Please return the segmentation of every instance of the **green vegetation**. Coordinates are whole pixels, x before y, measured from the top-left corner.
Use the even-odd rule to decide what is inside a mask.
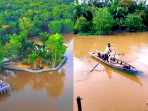
[[[56,33],[60,33],[67,32],[66,30],[65,32],[65,27],[62,23],[67,25],[65,26],[71,29],[68,29],[68,32],[71,32],[73,29],[73,25],[72,27],[73,21],[73,0],[12,0],[1,0],[0,9],[0,40],[1,40],[3,44],[8,41],[9,41],[9,36],[15,33],[18,34],[19,34],[22,32],[26,33],[27,37],[36,36],[37,36],[42,32],[47,32],[55,34]],[[55,29],[55,27],[56,23],[58,23],[58,27],[57,25]],[[54,24],[53,22],[57,21]],[[66,24],[67,22],[68,20],[68,24]],[[52,26],[49,25],[52,24]],[[50,28],[54,27],[53,28],[53,29]]]
[[[129,14],[129,16],[128,14],[124,22],[124,26],[126,27],[127,31],[134,31],[145,30],[146,28],[146,27],[143,23],[143,21],[141,17],[137,15],[133,14]]]
[[[61,33],[61,21],[54,21],[50,22],[48,26],[51,33],[53,34],[57,33]]]
[[[50,55],[52,56],[50,62],[51,60],[52,65],[51,63],[52,67],[54,67],[62,61],[62,57],[61,59],[62,54],[64,54],[66,50],[66,46],[64,44],[63,46],[63,41],[64,37],[62,35],[56,34],[51,36],[50,36],[46,43],[46,50],[47,50],[51,51],[47,53],[47,56]]]
[[[100,34],[98,35],[106,34],[110,34],[118,32],[124,32],[128,31],[128,32],[147,31],[148,29],[148,6],[146,5],[146,1],[144,0],[138,3],[138,2],[131,0],[105,0],[102,2],[95,0],[88,0],[88,2],[84,0],[83,3],[79,3],[78,0],[75,0],[74,9],[74,33],[77,33],[81,35],[89,35]]]
[[[62,30],[63,32],[68,33],[73,31],[73,21],[70,19],[66,19],[62,21],[62,28],[63,26]]]
[[[11,61],[20,61],[25,65],[30,65],[30,68],[35,69],[43,68],[45,64],[45,66],[54,67],[58,65],[62,60],[62,54],[64,54],[66,50],[66,48],[63,42],[63,36],[57,33],[68,33],[73,31],[73,0],[18,0],[0,0],[1,4],[0,5],[0,66],[1,66],[3,62],[2,62],[4,58],[8,58]],[[43,43],[39,45],[34,42],[27,41],[29,37],[34,37],[35,36],[40,36],[39,40]],[[56,35],[51,35],[51,34],[55,34]]]
[[[5,54],[7,58],[9,58],[12,62],[12,60],[14,61],[21,60],[23,65],[30,65],[30,68],[35,69],[39,69],[41,66],[45,65],[50,67],[54,67],[58,65],[62,60],[62,56],[65,52],[66,51],[66,47],[63,42],[64,37],[63,36],[59,34],[51,35],[51,36],[47,33],[42,33],[41,36],[40,40],[42,41],[42,44],[40,45],[33,42],[28,41],[25,35],[22,33],[21,35],[13,34],[10,39],[6,44],[4,47],[0,46],[0,51],[5,53],[2,54],[0,54],[1,55],[0,58],[1,62],[3,60],[4,56],[3,54]],[[5,48],[5,52],[4,50]],[[38,68],[37,66],[38,64]]]
[[[88,23],[89,23],[85,17],[82,16],[78,18],[75,24],[74,29],[75,32],[87,32],[88,28],[89,28]]]
[[[111,32],[111,29],[114,25],[114,20],[107,8],[99,8],[101,9],[97,9],[97,11],[96,11],[94,16],[93,19],[93,28],[96,32],[98,34],[102,34],[106,33],[106,34]]]

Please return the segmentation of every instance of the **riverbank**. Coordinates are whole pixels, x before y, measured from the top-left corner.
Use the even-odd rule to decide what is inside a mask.
[[[50,71],[55,71],[62,67],[62,65],[66,62],[67,58],[67,56],[63,56],[62,62],[55,67],[54,68],[50,68],[46,66],[47,67],[43,66],[44,68],[43,69],[39,69],[35,70],[34,69],[30,69],[30,67],[31,66],[18,64],[14,65],[12,63],[12,65],[8,63],[3,65],[2,68],[6,69],[10,69],[24,71],[35,73],[38,73]]]
[[[115,31],[110,34],[102,34],[102,37],[104,35],[108,36],[106,35],[114,35],[118,34],[131,33],[142,33],[146,32],[144,33],[148,32],[148,31],[145,31],[133,32],[119,31]],[[99,34],[91,32],[89,33],[79,33],[74,35],[85,36],[96,36],[94,35],[98,36],[97,35],[99,36]],[[100,34],[100,36],[101,36],[101,35]]]

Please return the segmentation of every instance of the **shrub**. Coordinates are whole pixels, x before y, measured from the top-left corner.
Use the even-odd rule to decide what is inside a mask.
[[[73,30],[73,23],[71,19],[66,19],[62,21],[62,31],[65,32],[72,32]]]
[[[113,30],[121,30],[125,27],[122,26],[124,21],[124,19],[122,18],[118,19],[120,18],[116,18],[115,20],[115,24],[114,25]]]
[[[53,21],[48,24],[49,32],[53,34],[57,33],[61,33],[61,27],[62,29],[61,22],[62,21]]]
[[[124,26],[126,27],[127,31],[142,31],[146,29],[146,27],[143,23],[143,21],[141,17],[137,15],[133,14],[128,14],[130,15],[127,15],[123,25]]]
[[[27,59],[24,59],[22,62],[23,65],[29,65],[30,63],[31,62]]]
[[[77,32],[81,33],[82,32],[87,32],[89,29],[89,23],[85,17],[81,16],[82,17],[78,18],[74,26],[74,33]]]

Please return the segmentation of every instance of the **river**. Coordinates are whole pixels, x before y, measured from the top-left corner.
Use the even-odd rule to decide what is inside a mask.
[[[148,69],[147,71],[148,65],[148,32],[142,32],[140,33],[123,33],[114,35],[90,36],[88,37],[75,35],[74,40],[74,111],[77,111],[77,107],[76,98],[78,96],[82,97],[82,110],[85,111],[148,111],[147,101],[148,103]],[[90,73],[89,71],[96,65],[99,61],[90,56],[87,52],[99,50],[104,52],[107,45],[107,43],[111,43],[112,54],[117,53],[124,53],[124,55],[120,55],[116,56],[118,58],[134,66],[145,73],[136,76],[119,71],[101,63]]]
[[[67,45],[68,46],[66,54],[68,57],[68,59],[64,66],[57,71],[40,73],[37,74],[28,72],[12,70],[2,70],[0,73],[0,79],[1,79],[9,83],[12,89],[11,95],[6,95],[0,96],[0,111],[72,111],[73,109],[73,39],[72,34],[65,34],[64,37],[64,41]]]

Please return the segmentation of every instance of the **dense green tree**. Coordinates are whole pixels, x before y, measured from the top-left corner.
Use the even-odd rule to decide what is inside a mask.
[[[59,34],[55,34],[55,35],[50,36],[48,41],[46,43],[46,49],[50,51],[51,51],[52,55],[51,62],[52,60],[52,62],[51,66],[54,67],[59,64],[62,60],[62,54],[64,54],[66,50],[66,47],[63,42],[64,37],[63,36]]]
[[[135,14],[130,14],[128,15],[127,16],[125,22],[124,20],[124,25],[127,29],[127,31],[136,31],[145,30],[146,28],[146,27],[143,23],[143,22],[142,18]]]
[[[126,10],[130,13],[135,11],[136,7],[137,6],[136,1],[132,0],[120,0],[119,5],[123,7],[124,9],[125,10]]]
[[[20,29],[28,35],[32,35],[36,34],[35,28],[36,28],[34,23],[32,22],[30,18],[24,17],[22,18],[20,18],[19,21],[19,25]]]
[[[89,17],[89,15],[87,9],[87,5],[83,4],[79,4],[77,2],[74,6],[74,23],[76,23],[77,19],[78,19],[82,16],[87,17],[85,18]],[[91,16],[91,15],[90,14],[90,16]]]
[[[42,36],[38,39],[41,41],[42,41],[43,45],[42,47],[44,51],[45,49],[45,44],[48,39],[49,39],[50,35],[47,33],[41,33],[40,35]]]
[[[111,33],[111,29],[114,25],[114,20],[107,8],[102,8],[98,9],[97,7],[93,20],[93,27],[97,34],[104,34]]]
[[[22,13],[22,16],[25,17],[32,18],[34,15],[34,10],[30,9],[29,9],[24,13]]]
[[[136,13],[142,20],[144,24],[145,25],[141,24],[141,26],[136,25],[138,26],[137,27],[136,31],[140,31],[146,29],[148,29],[148,16],[146,2],[145,0],[138,3],[136,0],[101,0],[81,0],[81,4],[79,0],[75,0],[74,3],[74,33],[80,33],[79,29],[85,29],[81,31],[81,32],[89,34],[104,34],[111,33],[111,29],[113,34],[113,32],[120,32],[127,31],[126,28],[128,29],[126,25],[126,27],[123,25],[126,18],[129,14],[134,14]],[[82,19],[85,19],[90,22],[85,23],[83,22],[79,22],[81,18],[79,17],[83,16],[84,18]],[[96,8],[97,7],[98,7],[100,11],[100,12],[97,13]],[[104,7],[108,8],[108,12],[106,9],[106,12],[103,7]],[[106,16],[110,16],[111,17],[107,18],[109,17]],[[92,24],[93,22],[93,26],[92,28]],[[86,28],[82,28],[84,26]],[[109,10],[110,14],[108,13]],[[109,18],[112,17],[111,18],[110,20]],[[108,19],[109,20],[105,19],[108,18]],[[81,26],[82,26],[82,27],[78,27]]]
[[[144,12],[143,16],[142,16],[144,24],[147,26],[148,26],[148,10],[147,8]]]
[[[73,21],[70,19],[66,19],[62,21],[62,31],[65,32],[72,32],[73,30]]]
[[[68,5],[70,6],[66,5],[62,4],[63,5],[57,5],[55,8],[54,6],[53,13],[54,20],[69,19],[72,19],[73,17],[73,4]]]
[[[49,30],[49,32],[53,34],[57,33],[61,33],[61,27],[62,29],[61,21],[53,21],[48,24]]]
[[[4,23],[5,25],[5,20],[3,16],[1,14],[0,17],[0,28]]]
[[[119,18],[117,19],[124,18],[128,13],[129,12],[122,7],[118,5],[120,4],[118,2],[115,2],[111,3],[108,7],[109,12],[110,12],[114,19]]]
[[[33,52],[32,54],[28,55],[29,58],[31,63],[34,65],[35,65],[36,58],[39,56],[35,53],[37,52]]]
[[[74,33],[80,32],[79,33],[83,32],[87,32],[89,28],[89,23],[85,17],[82,16],[78,19],[77,20],[74,27]]]
[[[25,1],[15,0],[1,0],[0,9],[0,31],[0,38],[2,41],[2,43],[4,43],[8,41],[9,39],[8,35],[12,35],[13,33],[20,34],[20,32],[24,32],[29,36],[34,36],[38,35],[39,37],[39,33],[43,31],[43,32],[47,32],[48,30],[48,24],[53,21],[59,21],[67,19],[69,19],[73,20],[73,5],[72,0],[30,0]],[[70,26],[67,27],[71,27],[71,23]],[[68,32],[70,31],[66,31],[64,32]]]
[[[8,43],[7,41],[5,48],[7,58],[8,57],[16,56],[19,52],[20,48],[21,50],[22,45],[20,39],[23,39],[21,37],[15,34],[14,33],[11,37],[10,35],[10,39]]]

